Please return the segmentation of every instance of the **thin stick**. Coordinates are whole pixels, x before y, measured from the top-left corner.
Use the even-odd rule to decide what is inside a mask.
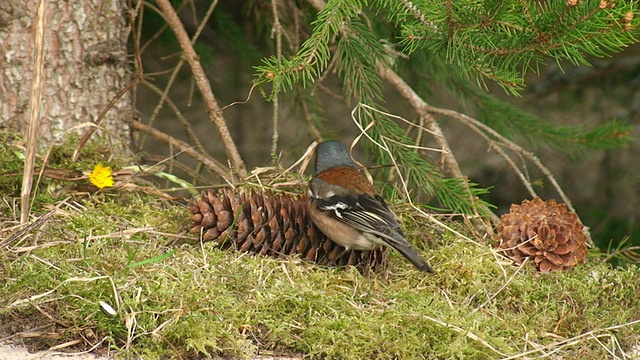
[[[35,20],[36,24],[34,38],[34,70],[30,100],[28,128],[26,135],[27,150],[21,194],[21,223],[24,224],[29,221],[30,207],[30,199],[33,182],[33,177],[37,147],[37,142],[41,112],[42,89],[44,81],[44,33],[46,26],[46,0],[39,0]]]
[[[504,283],[501,286],[497,291],[488,298],[480,305],[470,312],[474,313],[480,309],[481,309],[486,305],[492,300],[501,292],[513,281],[515,277],[525,265],[527,262],[528,258],[525,258],[525,259],[516,270],[508,280]]]
[[[395,71],[379,63],[378,68],[378,73],[390,83],[411,105],[425,121],[425,127],[434,135],[433,138],[442,150],[442,156],[445,169],[447,173],[454,177],[461,179],[470,197],[472,193],[468,183],[467,179],[462,172],[441,128],[433,116],[426,110],[429,106]],[[488,208],[481,205],[485,213],[489,214],[491,222],[497,223],[500,219]],[[490,228],[490,224],[483,224],[485,227]],[[474,223],[477,227],[479,224]]]
[[[423,315],[422,317],[442,326],[448,329],[450,329],[460,334],[462,334],[471,339],[476,341],[487,348],[498,354],[502,356],[507,356],[506,354],[493,347],[489,342],[478,336],[468,330],[435,318],[429,316]]]
[[[467,126],[475,132],[487,142],[491,148],[495,150],[507,163],[513,170],[527,189],[532,197],[538,196],[528,178],[502,148],[499,144],[498,144],[485,133],[473,124],[470,123],[466,123]]]
[[[575,210],[570,200],[559,185],[549,169],[541,163],[537,156],[509,140],[487,125],[467,115],[456,111],[427,106],[427,111],[445,115],[462,122],[467,125],[472,124],[498,139],[507,147],[533,162],[543,173],[549,180],[567,206],[570,211],[575,212]]]
[[[440,127],[433,116],[425,111],[427,104],[399,75],[389,68],[385,66],[379,65],[378,70],[379,74],[391,84],[411,105],[424,119],[426,128],[433,134],[434,139],[442,150],[442,155],[445,159],[444,164],[446,170],[452,177],[465,178],[449,146],[445,136]]]
[[[47,213],[40,216],[31,223],[30,224],[22,223],[17,231],[6,238],[0,240],[0,249],[10,245],[14,241],[24,236],[29,233],[35,228],[46,221],[56,213],[56,209],[52,209]]]
[[[156,2],[163,12],[168,25],[171,27],[181,47],[193,73],[195,81],[203,97],[208,115],[217,128],[229,159],[237,172],[242,176],[246,175],[246,169],[243,161],[231,136],[220,108],[212,91],[210,83],[208,79],[193,47],[186,31],[177,14],[168,0],[157,0]]]
[[[275,36],[276,43],[276,47],[277,59],[279,63],[281,61],[282,53],[282,28],[279,19],[277,7],[279,6],[277,0],[271,0],[272,7],[272,11],[274,19],[273,30],[273,36]],[[278,130],[279,110],[279,106],[278,95],[276,94],[273,99],[273,112],[272,117],[273,127],[271,154],[275,156],[277,149],[279,135]]]
[[[188,155],[197,160],[210,169],[222,177],[226,177],[229,175],[227,169],[220,163],[214,159],[209,157],[206,155],[194,150],[192,146],[184,142],[174,138],[162,132],[140,122],[132,119],[125,119],[124,121],[128,123],[131,128],[144,132],[172,146],[174,146]]]
[[[118,100],[133,88],[140,78],[140,76],[138,73],[132,80],[128,82],[126,86],[121,89],[110,101],[107,105],[100,113],[93,123],[99,125],[106,115],[115,105]],[[86,144],[94,132],[100,127],[95,126],[88,129],[79,142],[72,156],[72,162],[76,162],[79,158],[80,152]]]
[[[53,288],[43,293],[31,296],[27,298],[14,301],[14,302],[6,307],[9,309],[15,308],[35,301],[41,298],[46,297],[57,291],[57,289],[66,284],[73,282],[92,282],[97,280],[108,279],[111,277],[107,276],[97,276],[89,278],[83,277],[72,277],[65,280],[61,282]]]
[[[164,90],[159,93],[160,97],[158,103],[154,109],[147,124],[152,126],[165,102],[170,103],[166,100],[168,99],[168,94],[179,74],[185,61],[183,57],[178,60],[178,62],[173,69]],[[210,18],[218,2],[219,1],[215,0],[210,5],[195,33],[190,41],[191,44],[194,45],[204,29]],[[185,120],[183,124],[187,132],[193,132],[193,131]],[[173,108],[172,109],[176,115],[181,116],[177,107]],[[199,145],[200,151],[204,151]],[[159,11],[158,9],[153,8],[154,10]],[[143,137],[142,144],[145,141]],[[161,11],[159,14],[162,15]]]
[[[279,135],[278,129],[279,111],[279,106],[278,95],[275,95],[273,99],[272,126],[272,139],[271,154],[275,159],[277,150]]]
[[[313,118],[311,112],[307,103],[303,101],[301,102],[302,112],[303,114],[313,138],[316,142],[320,142],[322,139],[321,133],[315,125],[313,121]]]
[[[192,127],[189,125],[188,121],[183,115],[178,107],[171,98],[166,96],[164,92],[154,84],[142,78],[141,84],[145,86],[155,93],[161,97],[161,100],[169,106],[176,116],[176,117],[183,126],[186,134],[189,140],[194,143],[197,149],[204,154],[206,154],[206,151],[201,141],[200,141]],[[151,126],[151,121],[146,125]]]

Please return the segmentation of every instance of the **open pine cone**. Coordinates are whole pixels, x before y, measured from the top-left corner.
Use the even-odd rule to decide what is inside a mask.
[[[385,248],[368,251],[347,250],[328,238],[314,226],[309,217],[305,206],[306,198],[283,194],[277,195],[270,193],[265,194],[224,189],[223,190],[203,192],[200,197],[190,204],[193,223],[190,232],[198,234],[203,242],[215,241],[223,248],[232,248],[239,251],[253,253],[281,258],[293,255],[299,255],[304,259],[318,264],[336,266],[351,265],[374,270],[383,267],[385,260]]]
[[[532,200],[524,200],[521,205],[512,204],[509,213],[503,215],[497,229],[499,240],[496,246],[500,248],[504,254],[520,265],[527,258],[534,263],[537,269],[543,272],[568,269],[584,262],[587,250],[586,245],[586,236],[583,231],[583,225],[576,214],[567,210],[566,204],[557,204],[555,200],[544,201],[537,197]]]

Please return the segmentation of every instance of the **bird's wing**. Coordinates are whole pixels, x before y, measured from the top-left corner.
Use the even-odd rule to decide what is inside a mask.
[[[396,249],[421,271],[433,272],[430,266],[413,250],[401,231],[398,223],[382,198],[376,195],[369,195],[365,194],[340,196],[336,195],[326,196],[330,193],[325,193],[323,197],[314,197],[312,190],[310,193],[312,203],[320,209],[325,211],[334,218],[350,226],[363,232],[375,235],[388,245]]]
[[[336,195],[325,198],[314,198],[313,201],[316,206],[321,209],[327,211],[336,219],[361,231],[374,234],[387,240],[394,242],[399,241],[399,238],[405,241],[400,231],[400,227],[398,223],[382,198],[366,194],[342,196]]]

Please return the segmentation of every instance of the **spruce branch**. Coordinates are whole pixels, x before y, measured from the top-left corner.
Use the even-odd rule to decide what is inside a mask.
[[[273,89],[268,99],[272,100],[273,96],[281,91],[292,88],[294,83],[300,82],[314,82],[318,74],[322,73],[327,66],[331,53],[329,46],[345,26],[344,19],[353,19],[358,13],[361,8],[348,1],[333,1],[319,12],[310,38],[305,41],[297,54],[289,59],[284,58],[280,61],[274,56],[263,60],[263,65],[255,67],[257,74],[254,84],[260,85],[268,82],[272,83]]]
[[[570,202],[551,174],[533,154],[517,146],[507,138],[519,136],[545,142],[560,149],[566,149],[569,141],[571,149],[619,146],[628,140],[628,128],[614,121],[587,131],[578,127],[558,127],[501,102],[470,84],[468,78],[473,76],[481,87],[486,79],[492,79],[514,93],[523,85],[524,75],[529,71],[538,71],[539,64],[548,59],[559,61],[567,59],[575,63],[586,63],[585,54],[602,55],[635,41],[631,35],[636,25],[632,16],[623,17],[626,27],[611,19],[622,16],[610,8],[602,9],[587,5],[571,10],[566,3],[556,2],[533,4],[520,0],[510,0],[479,9],[465,3],[449,1],[435,5],[401,0],[391,2],[373,1],[387,12],[378,12],[397,25],[402,35],[401,44],[411,57],[429,56],[430,76],[443,79],[445,84],[464,99],[471,100],[486,113],[480,118],[487,123],[466,123],[496,150],[515,171],[531,193],[536,194],[526,173],[525,159],[533,162],[547,177],[571,208]],[[326,74],[331,63],[341,80],[348,99],[355,98],[359,103],[352,116],[361,129],[378,147],[382,158],[402,165],[403,176],[429,196],[437,196],[439,202],[447,208],[466,213],[479,210],[474,197],[482,191],[467,183],[447,143],[428,103],[391,68],[398,56],[387,49],[373,29],[376,24],[365,13],[361,2],[330,1],[325,5],[319,1],[309,1],[318,11],[312,34],[296,55],[288,59],[268,59],[258,68],[256,84],[272,81],[274,89],[270,96],[297,83],[317,80],[318,74]],[[414,140],[407,137],[409,129],[403,130],[383,113],[380,77],[387,80],[413,107],[442,150],[445,169],[453,178],[445,180],[434,167],[419,156],[416,150],[423,133],[420,129]],[[523,170],[505,153],[504,148],[509,148],[522,159]],[[481,212],[491,213],[486,206]]]
[[[466,185],[468,194],[472,193],[468,182],[463,174],[442,130],[436,120],[427,110],[429,106],[399,75],[389,68],[381,64],[378,68],[380,75],[390,83],[410,104],[418,114],[422,118],[426,120],[426,125],[428,129],[433,135],[434,140],[442,149],[443,162],[448,173],[454,177],[462,180],[462,183]],[[498,217],[485,206],[483,213],[491,217],[492,222],[497,223]]]
[[[435,197],[444,208],[439,210],[451,211],[455,213],[485,216],[492,216],[488,204],[480,200],[479,196],[487,193],[487,189],[477,188],[476,184],[470,183],[464,178],[446,178],[429,162],[414,150],[411,140],[406,137],[402,129],[388,118],[398,118],[387,113],[378,104],[376,107],[361,103],[352,110],[352,118],[360,130],[361,134],[367,137],[378,151],[383,163],[402,164],[394,168],[398,173],[402,172],[403,186],[409,183],[419,192],[412,195],[415,197],[421,194],[431,198]],[[408,191],[403,191],[407,196],[411,196]]]
[[[354,98],[358,99],[362,102],[367,102],[382,98],[382,84],[377,72],[377,63],[382,61],[385,57],[386,53],[375,35],[368,27],[363,25],[360,21],[353,20],[348,23],[348,29],[343,28],[337,44],[334,56],[338,59],[337,66],[338,74],[343,80],[343,86],[349,98]]]
[[[466,181],[455,160],[446,162],[446,166],[451,166],[450,173],[454,173],[454,178],[445,178],[428,162],[417,154],[410,146],[412,142],[396,124],[386,118],[383,108],[375,102],[382,100],[380,68],[389,68],[391,63],[388,50],[370,28],[357,19],[345,18],[337,28],[335,54],[337,72],[344,82],[344,89],[349,97],[358,99],[360,104],[354,110],[352,117],[361,130],[377,147],[383,160],[402,164],[406,177],[416,188],[421,190],[429,197],[437,196],[439,204],[455,212],[478,215],[478,211],[484,216],[492,216],[488,205],[478,200],[478,196],[487,190],[476,188]],[[446,153],[452,154],[436,122],[431,120],[430,125],[440,135],[438,140]],[[327,11],[327,7],[334,6],[336,2],[331,2],[324,8],[319,10],[318,19]],[[313,31],[325,31],[332,26],[324,23],[323,28],[319,30],[320,20],[317,20],[318,25]],[[432,115],[422,112],[429,118]],[[381,147],[381,143],[389,144]],[[371,129],[369,133],[364,129]]]
[[[404,68],[408,71],[402,74],[404,78],[412,79],[410,84],[420,96],[426,96],[432,89],[427,85],[436,83],[441,85],[464,103],[472,105],[478,113],[477,118],[481,121],[511,140],[517,140],[536,148],[541,145],[549,146],[558,151],[571,155],[578,155],[588,150],[600,150],[618,148],[628,145],[632,140],[630,133],[632,126],[621,121],[609,121],[590,129],[580,126],[574,126],[558,125],[548,120],[542,119],[515,106],[504,101],[499,100],[492,95],[470,83],[458,66],[445,64],[441,59],[430,57],[424,54],[416,53],[409,60]]]
[[[396,6],[387,6],[397,24],[402,24],[402,41],[406,52],[410,54],[420,51],[428,51],[444,57],[448,63],[457,65],[469,76],[474,77],[481,86],[485,78],[493,80],[515,95],[524,84],[524,75],[530,71],[536,71],[541,63],[549,59],[556,61],[568,60],[575,64],[588,64],[585,54],[601,57],[621,49],[636,41],[640,24],[637,18],[635,6],[632,2],[583,1],[572,6],[562,1],[532,2],[521,0],[509,0],[482,8],[465,2],[445,2],[441,4],[414,3],[410,11],[399,14]],[[446,34],[433,31],[433,27],[424,24],[420,17],[425,17],[434,23],[437,28],[448,28]],[[422,15],[416,19],[416,12]]]

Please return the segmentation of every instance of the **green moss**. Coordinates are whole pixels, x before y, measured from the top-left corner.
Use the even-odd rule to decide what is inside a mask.
[[[415,271],[399,257],[392,256],[391,272],[381,276],[365,277],[353,269],[328,269],[294,260],[286,262],[222,251],[212,246],[181,245],[173,255],[162,260],[131,267],[132,263],[166,254],[176,247],[168,245],[172,233],[179,233],[188,216],[184,208],[165,205],[152,199],[138,196],[121,204],[115,199],[98,203],[85,200],[81,211],[71,211],[59,222],[52,224],[39,234],[41,244],[62,241],[52,246],[39,248],[2,264],[8,280],[0,288],[3,304],[0,316],[4,322],[14,319],[16,312],[26,316],[39,316],[33,306],[55,303],[57,320],[73,325],[67,333],[70,340],[81,329],[91,328],[95,333],[108,338],[112,347],[145,356],[172,355],[172,347],[185,354],[230,355],[248,358],[264,349],[331,359],[381,359],[426,357],[445,358],[495,358],[501,356],[488,348],[487,344],[506,355],[522,353],[526,340],[546,346],[567,338],[630,321],[637,315],[640,274],[637,269],[611,269],[605,264],[589,263],[572,271],[540,275],[527,267],[511,278],[517,268],[498,261],[488,248],[448,235],[444,245],[425,251],[438,271],[436,275],[426,276]],[[575,345],[564,348],[561,353],[568,357],[584,354],[595,357],[606,355],[606,350],[597,342],[586,337]],[[112,281],[121,302],[117,318],[108,317],[99,310],[99,300],[116,305]],[[614,332],[618,342],[632,345],[639,327],[630,325]],[[53,290],[50,294],[17,306],[10,304]],[[124,230],[148,227],[154,229],[130,234]]]
[[[528,267],[518,269],[493,252],[490,246],[458,237],[406,209],[402,213],[408,236],[437,271],[432,276],[418,272],[400,256],[390,252],[389,269],[384,273],[365,276],[352,268],[335,269],[312,265],[295,259],[284,261],[223,251],[210,244],[180,244],[191,215],[186,208],[140,192],[122,192],[112,189],[95,194],[75,194],[63,202],[49,198],[59,209],[57,215],[6,247],[0,263],[0,337],[38,328],[52,329],[57,335],[53,338],[43,336],[27,339],[32,345],[44,348],[84,337],[88,346],[104,340],[100,348],[110,347],[118,356],[138,355],[145,358],[176,357],[176,351],[184,357],[221,356],[249,359],[263,351],[299,355],[321,359],[492,359],[518,355],[533,358],[552,353],[563,358],[608,358],[613,348],[619,356],[640,341],[638,317],[640,306],[640,271],[637,267],[613,268],[596,260],[600,254],[590,254],[590,261],[571,271],[541,275]],[[3,222],[14,225],[16,211],[10,198],[2,204]],[[102,313],[99,302],[105,302],[119,310],[114,317]],[[463,232],[459,224],[448,224]]]

